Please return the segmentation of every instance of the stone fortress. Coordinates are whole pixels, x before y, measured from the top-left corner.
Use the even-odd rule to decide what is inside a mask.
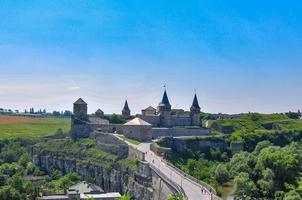
[[[95,131],[123,134],[125,137],[137,140],[143,142],[147,142],[160,137],[173,137],[196,136],[210,135],[210,130],[201,126],[200,117],[200,108],[196,94],[194,95],[193,102],[190,108],[190,111],[186,112],[181,109],[172,109],[166,90],[165,90],[161,101],[156,109],[150,106],[147,108],[142,110],[142,113],[134,116],[131,113],[127,99],[125,102],[122,112],[122,118],[126,120],[126,123],[122,124],[113,124],[109,122],[108,118],[100,108],[93,115],[88,115],[87,110],[87,104],[83,99],[79,98],[73,105],[73,112],[71,124],[71,137],[77,139],[75,138],[87,137]]]

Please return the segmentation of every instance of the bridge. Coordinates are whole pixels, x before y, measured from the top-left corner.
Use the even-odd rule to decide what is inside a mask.
[[[150,147],[151,143],[142,143],[138,145],[133,144],[124,140],[126,143],[144,153],[145,160],[149,163],[152,170],[156,173],[162,178],[171,184],[177,191],[181,192],[183,196],[189,200],[223,200],[216,195],[216,191],[212,187],[205,183],[194,178],[168,163],[161,157],[157,156],[154,152],[151,151]]]

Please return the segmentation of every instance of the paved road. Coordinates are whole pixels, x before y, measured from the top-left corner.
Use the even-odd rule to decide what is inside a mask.
[[[145,153],[145,160],[155,167],[156,168],[173,182],[180,186],[183,189],[189,200],[220,200],[220,198],[218,198],[214,195],[212,195],[210,191],[206,188],[184,176],[179,172],[166,164],[163,160],[163,158],[156,155],[150,150],[150,144],[152,143],[142,143],[138,145],[134,145],[119,137],[121,139],[125,141],[128,145],[132,146]]]
[[[150,149],[150,143],[143,143],[137,146],[137,148],[141,151],[145,153],[145,158],[147,162],[154,166],[173,182],[177,184],[182,187],[186,194],[189,199],[190,200],[211,200],[211,196],[210,191],[196,183],[193,182],[186,177],[185,177],[177,171],[171,167],[166,164],[162,159],[162,158],[154,154]]]

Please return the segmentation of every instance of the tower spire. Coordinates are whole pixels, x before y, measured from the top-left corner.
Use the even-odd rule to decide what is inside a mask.
[[[130,115],[131,111],[130,111],[128,103],[127,98],[126,98],[124,106],[122,110],[122,115],[124,119],[129,119],[130,117]]]
[[[192,107],[191,105],[191,110],[194,109],[200,109],[199,103],[197,98],[196,91],[195,89],[195,94],[193,100]]]

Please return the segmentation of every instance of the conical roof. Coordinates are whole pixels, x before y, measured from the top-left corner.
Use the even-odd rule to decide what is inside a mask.
[[[125,125],[142,125],[148,126],[152,125],[147,122],[137,117],[132,120],[124,124]]]
[[[200,108],[196,94],[195,93],[192,105],[192,108],[195,108],[200,109]]]
[[[87,105],[87,103],[81,98],[80,98],[75,102],[73,103],[76,104],[82,104]]]
[[[127,100],[126,99],[123,109],[125,111],[130,111]]]
[[[163,100],[159,103],[162,104],[166,106],[171,106],[171,105],[168,98],[166,90],[165,89],[164,94],[162,99]]]

